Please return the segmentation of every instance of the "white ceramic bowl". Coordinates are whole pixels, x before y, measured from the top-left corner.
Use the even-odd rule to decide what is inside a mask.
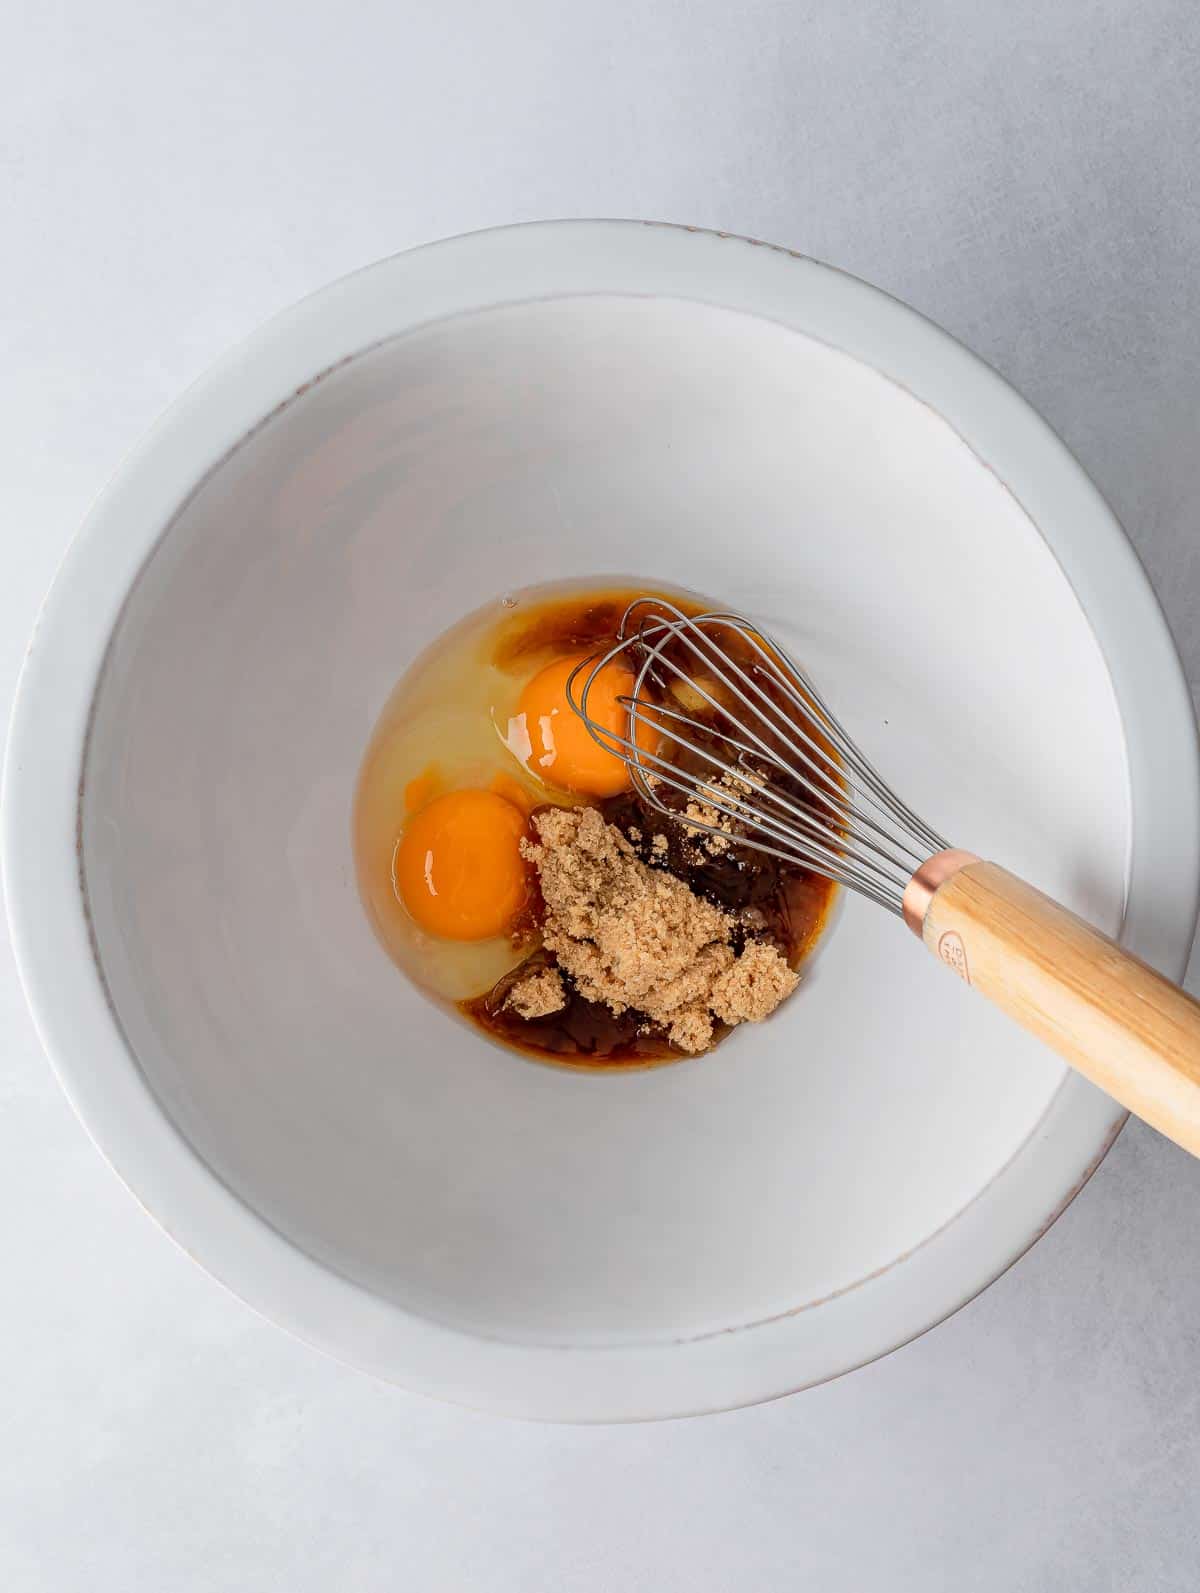
[[[14,939],[36,1021],[66,1089],[104,1152],[150,1212],[199,1261],[262,1311],[345,1359],[414,1388],[499,1411],[563,1420],[656,1417],[758,1401],[841,1373],[913,1337],[993,1280],[1061,1211],[1116,1135],[1122,1114],[940,969],[893,919],[849,900],[806,989],[765,1029],[740,1031],[712,1057],[647,1073],[603,1078],[548,1069],[491,1046],[412,989],[373,940],[354,888],[347,826],[358,761],[380,704],[412,656],[463,613],[515,586],[599,573],[686,584],[758,614],[806,659],[885,773],[951,841],[997,857],[1068,900],[1174,976],[1183,970],[1197,907],[1198,783],[1192,708],[1161,616],[1118,525],[1062,444],[1002,381],[943,333],[885,295],[816,262],[743,240],[637,223],[556,223],[467,236],[384,262],[328,288],[267,325],[183,397],[124,465],[76,540],[38,627],[20,692],[6,773],[4,847]]]

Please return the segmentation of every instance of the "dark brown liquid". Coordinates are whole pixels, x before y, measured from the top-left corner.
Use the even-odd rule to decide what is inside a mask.
[[[799,866],[734,844],[716,856],[695,845],[678,825],[630,791],[598,803],[602,815],[630,838],[640,858],[683,879],[695,893],[735,913],[753,907],[761,917],[763,933],[783,950],[793,968],[798,968],[814,947],[827,922],[836,888],[827,879]],[[542,1059],[576,1067],[607,1069],[646,1067],[688,1055],[669,1043],[665,1032],[634,1011],[615,1016],[607,1006],[584,999],[563,975],[568,998],[565,1008],[545,1017],[526,1020],[504,1005],[513,983],[553,960],[540,949],[484,996],[460,1003],[460,1008],[494,1038]],[[548,648],[565,652],[585,647],[599,650],[614,643],[622,615],[633,594],[608,592],[547,605],[505,629],[496,645],[495,661],[508,669]],[[651,851],[656,835],[667,837],[666,854]],[[671,599],[686,612],[700,613],[700,606]],[[718,1025],[714,1045],[730,1031]],[[537,920],[540,904],[535,899],[531,918]],[[714,737],[713,749],[728,757]],[[527,934],[535,925],[519,926]]]
[[[493,663],[505,670],[517,670],[524,660],[545,653],[566,654],[586,648],[601,649],[615,644],[618,630],[627,607],[644,593],[634,590],[603,590],[592,594],[547,602],[512,620],[501,630],[493,650]],[[670,601],[685,613],[696,614],[703,611],[700,603],[673,596]]]

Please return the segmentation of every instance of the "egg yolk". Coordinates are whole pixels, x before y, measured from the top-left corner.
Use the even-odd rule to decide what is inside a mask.
[[[548,664],[526,684],[519,699],[517,717],[510,729],[509,745],[535,774],[556,787],[601,798],[616,795],[629,787],[629,773],[619,756],[598,743],[567,698],[567,681],[575,667],[591,655],[577,652]],[[620,738],[628,735],[629,714],[620,698],[634,694],[635,678],[631,668],[615,659],[601,667],[592,683],[587,704],[589,718],[602,730]],[[639,724],[637,742],[651,750],[650,743],[658,739]],[[582,674],[576,685],[577,700],[585,680]]]
[[[525,817],[511,802],[488,790],[470,789],[450,792],[433,800],[408,821],[393,856],[394,889],[412,917],[423,929],[441,938],[470,942],[505,934],[527,896],[527,874],[519,843],[525,831]]]

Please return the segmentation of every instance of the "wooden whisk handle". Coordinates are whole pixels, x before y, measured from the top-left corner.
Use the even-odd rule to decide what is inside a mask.
[[[1200,1003],[1071,912],[996,864],[947,853],[923,866],[906,896],[906,917],[935,955],[1120,1103],[1191,1153],[1200,1155]]]

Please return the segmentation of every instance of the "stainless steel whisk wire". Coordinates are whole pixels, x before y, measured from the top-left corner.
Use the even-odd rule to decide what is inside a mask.
[[[690,616],[671,603],[648,595],[626,607],[614,646],[574,668],[566,693],[597,743],[624,759],[643,802],[687,827],[822,873],[899,916],[935,957],[1118,1101],[1200,1157],[1200,1003],[1092,926],[1000,865],[946,844],[891,788],[857,747],[807,675],[782,647],[741,614],[713,612]],[[633,678],[632,690],[617,698],[629,721],[616,729],[589,714],[589,698],[602,668],[625,655]]]
[[[629,605],[621,619],[617,643],[601,655],[582,661],[569,677],[566,694],[597,743],[625,759],[639,795],[652,807],[678,820],[683,816],[660,795],[663,786],[737,823],[736,844],[815,869],[900,916],[905,886],[921,862],[947,844],[897,796],[858,749],[808,676],[784,649],[746,617],[729,611],[690,615],[660,599],[639,599]],[[589,713],[589,696],[600,669],[625,654],[637,668],[633,692],[618,699],[631,718],[629,735],[598,724]],[[756,654],[755,667],[784,699],[781,703],[711,633],[736,633]],[[672,680],[714,712],[705,721],[646,694],[648,685],[680,702]],[[812,806],[800,804],[773,786],[768,773],[774,767],[812,800]],[[712,773],[712,780],[681,768],[669,753],[682,750]],[[680,644],[700,666],[693,674],[666,651],[672,641]],[[697,735],[731,750],[735,761],[726,761],[692,739]],[[725,835],[716,825],[688,815],[688,829]],[[638,738],[640,726],[652,733],[660,750],[652,750]],[[833,754],[807,731],[809,723],[828,744]],[[706,683],[730,695],[722,702]]]

